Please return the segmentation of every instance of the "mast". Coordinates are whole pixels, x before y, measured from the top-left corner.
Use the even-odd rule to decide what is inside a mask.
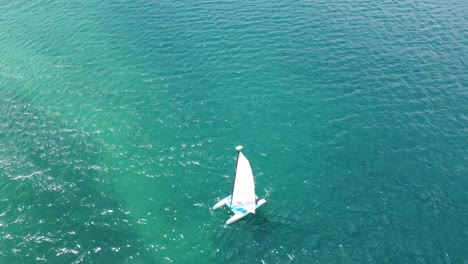
[[[238,162],[239,158],[240,150],[242,150],[243,147],[241,146],[237,146],[236,149],[238,151],[236,160],[236,164],[234,178],[232,190],[230,207],[232,206],[234,191],[235,183],[237,174],[237,170]]]

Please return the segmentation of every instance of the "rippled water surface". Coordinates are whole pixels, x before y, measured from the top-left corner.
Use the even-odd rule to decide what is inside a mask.
[[[10,1],[0,0],[0,236],[0,263],[420,263],[463,263],[468,261],[468,6],[467,0],[429,1],[394,0],[294,1],[169,1],[165,0],[101,1]],[[259,195],[270,199],[257,213],[224,228],[223,224],[231,216],[227,209],[210,210],[216,201],[230,193],[236,153],[234,146],[243,144],[245,155],[251,160]]]

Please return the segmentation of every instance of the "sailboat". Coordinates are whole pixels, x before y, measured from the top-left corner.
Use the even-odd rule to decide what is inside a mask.
[[[216,203],[213,208],[213,210],[217,209],[224,205],[230,208],[235,214],[225,223],[228,225],[244,217],[250,213],[255,213],[256,209],[268,201],[265,199],[258,200],[258,199],[255,193],[255,187],[253,173],[249,162],[241,151],[244,148],[241,146],[237,146],[236,149],[238,152],[232,194]]]

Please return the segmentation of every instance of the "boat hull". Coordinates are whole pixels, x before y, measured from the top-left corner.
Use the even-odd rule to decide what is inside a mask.
[[[235,214],[231,218],[227,220],[225,224],[228,225],[237,221],[251,213],[242,208],[238,207],[232,207],[231,209]],[[265,204],[267,200],[266,199],[262,199],[258,201],[256,205],[256,209],[260,207],[261,205]],[[229,198],[231,197],[226,197]]]
[[[227,203],[227,202],[231,200],[231,196],[229,196],[221,200],[213,206],[213,210],[215,210],[221,207]]]

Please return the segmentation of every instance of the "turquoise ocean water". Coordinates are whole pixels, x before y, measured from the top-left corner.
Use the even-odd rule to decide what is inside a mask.
[[[468,1],[464,0],[428,1],[401,0],[280,1],[184,1],[150,0],[0,1],[0,263],[436,263],[468,263]],[[258,195],[270,199],[258,212],[230,226],[222,226],[231,214],[224,208],[212,212],[211,207],[231,191],[237,145],[243,145],[254,170]]]

